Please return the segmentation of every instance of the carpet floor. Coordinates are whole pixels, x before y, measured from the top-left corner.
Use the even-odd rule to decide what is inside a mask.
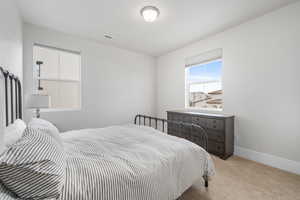
[[[213,156],[213,158],[217,173],[209,183],[209,188],[207,189],[202,186],[193,186],[184,193],[180,199],[181,200],[300,200],[300,176],[277,169],[235,156],[234,156],[225,161]]]

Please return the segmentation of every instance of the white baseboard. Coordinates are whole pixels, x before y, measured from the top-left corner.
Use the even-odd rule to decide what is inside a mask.
[[[280,169],[300,175],[300,162],[295,161],[286,159],[284,158],[268,154],[259,152],[241,147],[237,146],[235,146],[235,155],[251,160],[267,165],[273,167]]]

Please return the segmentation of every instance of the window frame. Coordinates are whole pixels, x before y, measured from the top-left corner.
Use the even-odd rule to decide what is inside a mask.
[[[67,83],[71,82],[75,82],[79,84],[79,104],[77,108],[44,108],[40,109],[40,113],[55,112],[75,111],[81,111],[82,109],[82,55],[80,51],[71,50],[62,48],[55,47],[38,43],[34,43],[32,49],[33,54],[32,58],[33,62],[33,69],[32,67],[33,73],[33,89],[32,89],[34,94],[38,93],[37,86],[38,79],[39,80],[50,81],[63,82]],[[46,48],[58,51],[61,51],[78,55],[79,57],[79,78],[78,80],[54,78],[39,78],[36,72],[37,71],[35,67],[36,67],[34,51],[35,46],[43,48]]]
[[[224,101],[222,104],[222,109],[214,108],[209,108],[197,107],[193,107],[189,106],[190,92],[189,93],[188,80],[188,70],[191,68],[196,67],[200,65],[205,65],[214,62],[220,61],[222,62],[221,77],[221,81],[223,94],[221,95],[224,95],[223,82],[223,58],[218,58],[216,59],[210,60],[206,62],[204,62],[190,66],[186,66],[184,70],[185,70],[185,109],[193,110],[198,111],[202,111],[213,112],[222,113],[224,110]]]

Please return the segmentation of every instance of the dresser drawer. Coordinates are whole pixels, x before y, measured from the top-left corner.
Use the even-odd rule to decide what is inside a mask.
[[[173,114],[169,114],[168,112],[167,119],[172,121],[173,119],[174,121],[175,115]]]
[[[169,125],[168,130],[168,134],[178,137],[182,137],[180,138],[184,137],[184,134],[177,128],[173,126],[174,127],[170,127]]]
[[[209,140],[208,143],[208,150],[211,154],[212,153],[219,155],[222,155],[224,152],[224,143],[220,143]]]
[[[185,138],[187,139],[194,143],[199,145],[200,146],[204,146],[206,143],[205,139],[204,141],[202,137],[200,137],[198,133],[192,132],[189,134],[189,138]]]
[[[195,125],[200,125],[202,128],[206,128],[207,126],[207,119],[205,118],[197,117],[193,116],[192,119],[192,123],[197,124]]]
[[[207,119],[207,123],[206,127],[209,129],[220,130],[224,130],[224,120],[214,119]]]
[[[182,122],[190,123],[191,121],[191,116],[187,115],[179,114],[174,114],[172,115],[168,115],[168,119],[171,120],[175,121]]]
[[[204,146],[207,142],[207,151],[218,156],[223,159],[226,159],[233,154],[234,146],[234,116],[230,115],[219,114],[215,114],[203,113],[187,111],[168,111],[168,120],[174,121],[181,122],[191,123],[202,127],[207,132],[208,141],[204,140],[198,132],[191,129],[185,129],[183,125],[168,123],[168,133],[175,136],[186,139],[199,145],[200,146]]]
[[[211,140],[219,142],[224,142],[225,140],[225,133],[223,131],[211,130],[207,130],[208,139]]]

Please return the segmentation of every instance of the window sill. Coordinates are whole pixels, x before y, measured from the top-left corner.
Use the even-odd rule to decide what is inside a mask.
[[[81,111],[81,108],[78,108],[74,109],[41,109],[40,111],[41,113],[54,112],[76,112]]]

